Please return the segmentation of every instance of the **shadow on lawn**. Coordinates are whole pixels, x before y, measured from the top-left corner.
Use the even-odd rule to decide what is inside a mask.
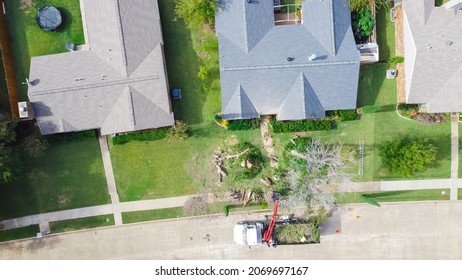
[[[357,108],[366,106],[375,105],[379,94],[382,88],[384,82],[386,78],[386,70],[388,66],[387,64],[377,63],[378,64],[361,66],[360,70],[358,90]]]
[[[374,193],[362,194],[364,197],[374,199],[386,197],[395,196],[401,196],[407,193],[410,193],[414,191],[405,190],[403,191],[391,191]]]
[[[194,49],[192,38],[192,33],[187,28],[183,20],[174,18],[175,1],[163,0],[159,0],[159,6],[165,45],[165,52],[167,67],[168,77],[170,89],[177,88],[182,88],[182,99],[173,100],[172,104],[175,118],[187,121],[190,124],[197,124],[203,122],[202,113],[206,95],[201,92],[201,81],[196,77],[199,70],[200,61]]]

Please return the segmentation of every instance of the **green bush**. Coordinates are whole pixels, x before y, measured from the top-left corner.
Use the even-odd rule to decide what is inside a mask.
[[[393,173],[402,175],[406,177],[412,177],[417,172],[422,172],[426,170],[427,166],[434,162],[437,157],[437,149],[434,145],[430,144],[427,139],[413,138],[406,137],[406,138],[389,141],[379,146],[379,154],[381,157],[383,165],[391,172]]]
[[[355,109],[352,109],[348,110],[339,110],[338,112],[340,117],[342,121],[349,121],[356,120],[358,119],[358,115]]]
[[[365,37],[370,36],[374,26],[374,23],[375,19],[370,9],[368,8],[363,7],[358,11],[354,15],[353,24],[353,28],[359,36]]]
[[[336,124],[334,120],[328,119],[324,119],[320,120],[308,120],[286,121],[282,121],[272,120],[270,123],[274,132],[277,133],[295,132],[306,131],[315,131],[330,130],[335,128]]]
[[[172,129],[168,128],[160,128],[153,130],[136,132],[118,135],[114,136],[112,139],[112,141],[114,145],[123,144],[132,141],[151,141],[161,139],[166,137],[170,135]]]
[[[399,63],[403,63],[404,61],[404,57],[398,56],[394,56],[396,57],[392,57],[388,59],[388,63],[398,64]]]
[[[256,129],[260,127],[261,119],[243,119],[239,120],[229,120],[228,126],[228,130],[234,131],[243,130],[247,130]]]
[[[95,139],[96,137],[96,130],[88,130],[86,131],[72,132],[49,135],[43,136],[43,138],[50,142],[55,142],[64,140],[67,141],[75,140],[88,139]]]
[[[398,112],[403,116],[412,119],[417,115],[419,109],[419,105],[417,104],[406,104],[400,103],[402,104],[398,104]]]

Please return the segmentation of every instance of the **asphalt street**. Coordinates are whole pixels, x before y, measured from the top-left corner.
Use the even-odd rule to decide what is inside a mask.
[[[232,238],[232,229],[237,220],[264,219],[264,213],[241,213],[228,216],[220,215],[196,218],[188,218],[109,227],[48,236],[41,239],[36,238],[0,244],[0,259],[193,259],[462,259],[462,203],[455,201],[440,202],[398,203],[384,204],[380,207],[363,204],[348,205],[337,209],[330,220],[322,229],[321,243],[313,245],[278,246],[277,248],[269,248],[265,246],[248,248],[235,245]]]

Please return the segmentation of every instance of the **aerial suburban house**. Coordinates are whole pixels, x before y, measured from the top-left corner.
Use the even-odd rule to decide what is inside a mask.
[[[292,120],[325,117],[325,112],[331,110],[356,108],[357,93],[360,61],[360,56],[355,44],[351,26],[350,10],[347,1],[331,0],[306,0],[300,5],[280,5],[279,0],[220,0],[219,11],[216,16],[216,32],[218,36],[222,98],[222,118],[227,119],[241,119],[256,118],[262,115],[275,115],[280,120]]]
[[[461,0],[453,0],[440,7],[435,7],[435,0],[403,0],[403,14],[405,69],[405,81],[406,103],[415,104],[426,104],[428,112],[434,113],[441,112],[458,112],[462,111],[462,37],[462,5]]]
[[[59,54],[33,57],[31,63],[28,96],[35,113],[38,125],[42,134],[50,134],[95,129],[100,129],[101,135],[149,129],[173,125],[174,119],[168,93],[166,70],[163,51],[163,41],[157,0],[139,0],[135,2],[128,0],[81,0],[81,8],[86,44],[82,50]]]

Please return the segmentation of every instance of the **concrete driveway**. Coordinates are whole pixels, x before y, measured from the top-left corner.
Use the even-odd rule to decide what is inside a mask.
[[[235,245],[232,239],[232,228],[235,222],[242,220],[263,218],[263,213],[258,214],[242,213],[226,217],[222,215],[207,217],[144,223],[88,230],[51,236],[41,239],[34,239],[0,244],[0,259],[7,259],[462,259],[462,203],[455,201],[443,202],[400,203],[384,204],[380,208],[364,204],[347,205],[338,209],[323,230],[321,244],[314,245],[280,246],[274,249],[265,246],[249,248]]]

